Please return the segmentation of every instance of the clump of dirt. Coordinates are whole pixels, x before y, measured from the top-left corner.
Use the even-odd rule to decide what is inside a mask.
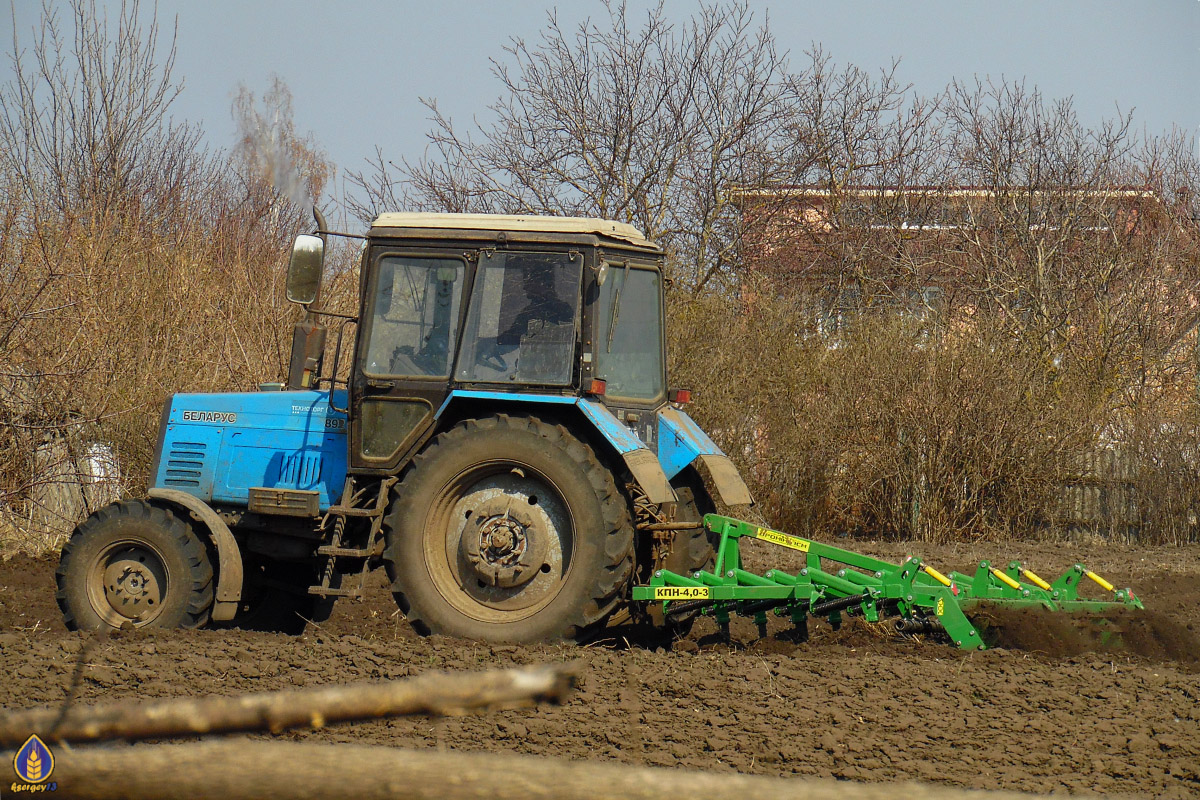
[[[1017,608],[996,606],[972,611],[971,619],[990,646],[1040,652],[1055,656],[1075,656],[1090,652],[1131,654],[1155,661],[1174,661],[1200,670],[1200,638],[1187,626],[1159,612],[1123,608],[1101,613],[1073,613],[1055,612],[1040,608]]]

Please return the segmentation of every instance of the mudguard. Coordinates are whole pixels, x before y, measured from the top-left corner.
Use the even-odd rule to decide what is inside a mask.
[[[618,453],[651,502],[660,505],[677,503],[677,497],[655,454],[627,427],[623,424],[601,403],[584,398],[572,396],[497,392],[477,390],[453,390],[435,414],[439,418],[456,399],[491,400],[500,403],[519,403],[533,406],[542,405],[575,406]]]
[[[519,403],[533,405],[571,405],[576,407],[622,458],[650,501],[659,505],[678,502],[670,481],[688,466],[705,467],[723,502],[728,505],[747,505],[753,502],[749,491],[732,462],[689,416],[669,405],[658,412],[657,453],[650,448],[599,401],[572,396],[498,392],[478,390],[454,390],[436,413],[439,418],[455,399],[490,400],[500,403]]]
[[[218,554],[217,579],[212,619],[216,621],[227,621],[234,618],[241,599],[243,584],[243,564],[240,549],[228,526],[213,509],[200,499],[183,491],[151,487],[148,492],[149,497],[184,509],[200,520],[206,527]]]
[[[751,504],[753,500],[748,488],[732,462],[687,414],[673,407],[666,407],[658,412],[658,458],[668,478],[672,478],[688,466],[698,463],[706,468],[722,502],[730,506]]]

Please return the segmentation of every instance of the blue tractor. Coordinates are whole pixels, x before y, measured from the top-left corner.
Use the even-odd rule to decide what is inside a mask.
[[[684,574],[709,565],[714,554],[701,520],[718,499],[726,506],[748,506],[752,497],[731,461],[682,410],[688,393],[668,390],[665,361],[663,251],[630,225],[597,219],[518,216],[395,213],[378,216],[364,240],[358,317],[342,317],[320,309],[319,294],[327,232],[319,214],[317,234],[297,237],[288,274],[288,297],[306,310],[295,329],[288,381],[252,393],[176,394],[165,404],[148,497],[114,503],[84,520],[64,547],[57,573],[57,597],[68,628],[201,627],[211,623],[294,632],[327,616],[336,597],[361,597],[369,570],[384,567],[400,608],[416,631],[509,642],[586,638],[628,604],[631,587],[661,568]],[[337,322],[331,368],[322,369],[328,329],[319,318]],[[354,336],[346,364],[340,347],[344,333]]]

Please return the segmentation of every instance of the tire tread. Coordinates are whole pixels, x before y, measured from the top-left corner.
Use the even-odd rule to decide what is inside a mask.
[[[599,629],[621,601],[634,569],[634,535],[626,501],[617,489],[612,473],[603,465],[592,449],[560,424],[551,424],[533,416],[498,414],[490,417],[466,419],[439,435],[412,461],[402,480],[393,491],[392,509],[386,519],[390,540],[395,527],[392,520],[408,503],[408,494],[423,464],[443,450],[485,433],[506,429],[528,431],[545,440],[547,444],[566,454],[581,469],[598,500],[602,516],[603,553],[606,562],[598,573],[590,577],[589,600],[562,621],[556,638],[584,640],[591,632]],[[432,628],[419,609],[414,607],[401,585],[392,585],[396,602],[414,629],[421,635],[430,635]],[[395,564],[390,542],[385,552],[385,561]]]
[[[214,597],[214,577],[211,563],[203,543],[192,529],[190,524],[176,516],[170,509],[140,500],[123,500],[103,507],[83,521],[74,531],[63,547],[55,574],[56,586],[55,598],[63,615],[64,622],[69,630],[80,630],[82,626],[77,613],[73,608],[68,585],[74,569],[86,569],[85,565],[75,566],[79,548],[88,537],[101,535],[107,525],[124,517],[146,521],[158,526],[177,547],[189,569],[187,580],[189,587],[184,619],[179,626],[191,629],[204,627],[209,621]]]

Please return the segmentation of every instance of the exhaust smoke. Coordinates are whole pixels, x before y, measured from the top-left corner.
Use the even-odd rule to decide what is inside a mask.
[[[233,114],[239,130],[238,151],[251,175],[269,183],[277,193],[292,202],[303,212],[304,218],[312,218],[314,203],[309,182],[300,170],[296,153],[313,154],[309,143],[298,138],[294,129],[291,92],[276,75],[271,87],[263,96],[261,111],[254,94],[242,84],[233,107]]]

